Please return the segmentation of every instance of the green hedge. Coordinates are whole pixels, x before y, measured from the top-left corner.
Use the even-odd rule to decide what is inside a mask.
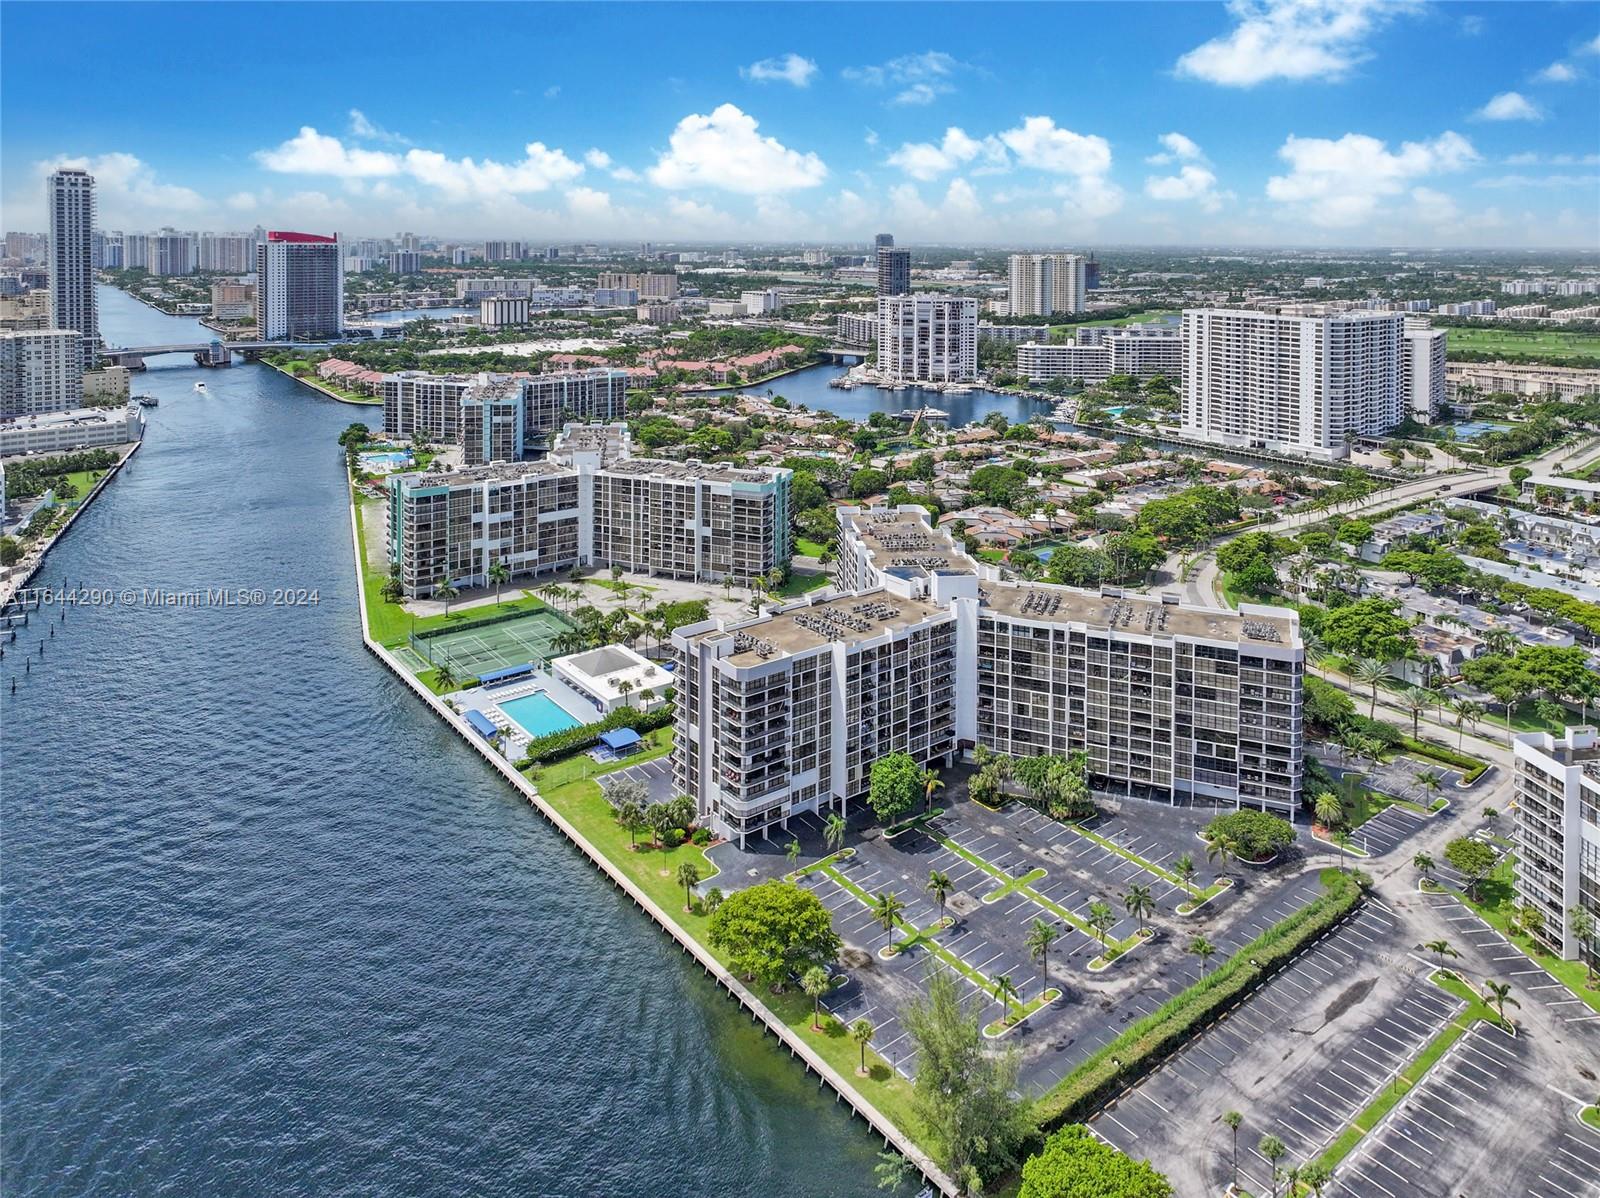
[[[1273,926],[1236,952],[1225,964],[1128,1028],[1084,1061],[1036,1103],[1035,1110],[1042,1133],[1070,1122],[1083,1122],[1113,1098],[1288,963],[1312,941],[1330,929],[1361,902],[1368,881],[1362,874],[1327,870],[1322,874],[1326,893]]]
[[[649,713],[643,713],[630,706],[619,708],[598,722],[544,735],[529,741],[527,754],[516,763],[518,769],[526,769],[533,765],[546,764],[589,750],[598,744],[602,733],[621,728],[631,728],[643,735],[671,723],[673,710],[670,704]]]
[[[1402,737],[1401,746],[1408,752],[1463,770],[1463,780],[1469,784],[1478,780],[1489,768],[1489,763],[1433,742],[1416,740],[1410,737]]]

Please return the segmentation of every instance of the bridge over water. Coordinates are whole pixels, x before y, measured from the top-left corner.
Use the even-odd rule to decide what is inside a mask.
[[[145,358],[181,353],[191,354],[199,365],[214,366],[229,365],[233,353],[241,353],[248,356],[275,349],[320,348],[334,343],[328,342],[248,341],[226,342],[214,339],[204,342],[108,348],[101,349],[101,358],[109,363],[139,369],[143,367]]]

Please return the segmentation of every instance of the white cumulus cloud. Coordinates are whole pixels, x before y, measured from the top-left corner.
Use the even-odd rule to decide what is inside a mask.
[[[393,153],[348,147],[337,137],[321,134],[312,126],[303,126],[297,135],[273,149],[257,151],[255,157],[266,169],[281,173],[330,175],[343,178],[361,178],[398,175],[402,168],[400,158]]]
[[[669,148],[647,172],[650,181],[671,190],[702,186],[753,195],[771,194],[816,186],[827,177],[828,169],[817,154],[789,149],[774,138],[759,135],[759,123],[732,103],[724,103],[707,115],[695,113],[682,118],[671,135]]]
[[[1496,95],[1474,114],[1477,119],[1498,121],[1519,120],[1542,120],[1542,113],[1532,102],[1518,92],[1511,91]]]
[[[524,147],[525,156],[521,161],[507,164],[488,159],[479,161],[469,157],[454,160],[439,152],[413,149],[405,155],[405,171],[414,178],[437,189],[447,197],[458,200],[496,198],[544,191],[577,178],[584,170],[583,165],[570,159],[562,150],[549,148],[540,142],[531,142]]]
[[[370,120],[361,109],[351,108],[348,114],[350,135],[356,137],[404,145],[410,143],[405,137],[382,128]]]
[[[1164,201],[1196,201],[1207,212],[1216,212],[1222,207],[1222,197],[1216,187],[1217,179],[1214,173],[1206,167],[1191,163],[1183,165],[1175,175],[1146,178],[1144,192],[1150,198]]]
[[[124,214],[149,212],[161,217],[163,224],[171,214],[200,211],[206,207],[206,201],[198,192],[183,186],[161,182],[153,168],[134,155],[124,152],[113,152],[93,157],[59,157],[37,163],[34,168],[41,177],[61,168],[85,169],[95,178],[98,203],[103,224],[108,216],[120,219]]]
[[[1229,33],[1210,40],[1181,56],[1176,65],[1178,75],[1226,86],[1251,87],[1270,80],[1338,79],[1368,57],[1367,38],[1397,14],[1419,7],[1414,0],[1229,0],[1227,10],[1237,23]]]
[[[1349,227],[1369,222],[1388,198],[1401,193],[1415,180],[1460,170],[1480,160],[1469,140],[1450,130],[1427,142],[1404,142],[1397,151],[1391,151],[1385,142],[1367,135],[1348,133],[1338,139],[1302,138],[1291,135],[1277,153],[1290,166],[1289,174],[1271,177],[1266,186],[1267,196],[1288,206],[1293,214],[1321,227]]]
[[[1112,158],[1109,144],[1106,139],[1097,135],[1084,135],[1059,126],[1049,116],[1027,116],[1020,126],[1004,131],[998,135],[1001,142],[1014,153],[1022,166],[1053,173],[1079,175],[1103,174],[1110,169]]]
[[[1173,162],[1202,161],[1204,156],[1199,147],[1193,140],[1178,132],[1170,132],[1160,136],[1158,140],[1166,148],[1161,152],[1147,157],[1145,161],[1150,164],[1159,165]]]
[[[1535,74],[1533,78],[1536,82],[1557,83],[1575,82],[1580,76],[1579,72],[1569,64],[1561,61],[1552,63]]]
[[[940,96],[955,91],[954,77],[968,65],[941,51],[929,50],[921,53],[900,56],[881,64],[847,68],[843,72],[844,77],[867,86],[878,88],[894,87],[898,89],[889,102],[894,105],[928,105]]]
[[[992,162],[1004,160],[1005,149],[993,136],[980,140],[969,136],[960,127],[947,127],[941,143],[905,143],[888,157],[887,161],[915,179],[929,181],[963,165],[982,155]]]
[[[784,82],[800,88],[807,87],[818,70],[817,63],[793,52],[760,60],[740,69],[741,76],[757,82]]]

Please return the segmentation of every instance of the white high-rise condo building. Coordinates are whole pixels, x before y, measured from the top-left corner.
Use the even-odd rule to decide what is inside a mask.
[[[1191,608],[1174,595],[1148,596],[1001,581],[995,569],[974,562],[916,506],[887,509],[841,508],[836,586],[850,593],[823,592],[741,623],[701,623],[676,630],[674,788],[695,798],[700,812],[722,835],[741,841],[785,827],[792,814],[849,808],[867,794],[872,761],[890,752],[906,752],[922,763],[952,760],[957,750],[979,746],[1017,757],[1084,751],[1096,790],[1186,804],[1251,807],[1292,815],[1298,804],[1302,779],[1301,693],[1304,652],[1294,611],[1244,604],[1238,612]]]
[[[1580,906],[1600,925],[1600,737],[1593,726],[1568,727],[1560,737],[1544,732],[1518,734],[1514,739],[1516,814],[1514,838],[1516,891],[1519,906],[1533,907],[1543,917],[1532,934],[1563,958],[1600,966],[1600,937],[1584,943],[1573,933],[1569,912]]]
[[[1083,311],[1086,291],[1086,257],[1074,254],[1016,254],[1009,257],[1009,310],[1011,316],[1045,316]]]
[[[84,170],[62,168],[49,175],[47,186],[49,233],[48,266],[52,325],[56,328],[74,330],[82,334],[83,370],[96,365],[99,353],[98,312],[93,266],[93,230],[95,222],[95,183],[93,177]]]
[[[1347,457],[1350,445],[1361,436],[1384,433],[1406,415],[1402,374],[1403,314],[1371,311],[1308,314],[1230,309],[1193,309],[1183,312],[1184,369],[1182,435],[1223,445],[1336,459]]]
[[[882,296],[878,300],[877,370],[882,378],[891,383],[959,382],[970,381],[977,375],[977,299],[928,293]]]
[[[50,328],[33,330],[0,332],[0,419],[77,409],[82,403],[82,334],[75,330]]]
[[[322,340],[337,338],[343,331],[343,261],[337,237],[269,230],[257,250],[256,315],[258,329],[263,339]]]
[[[1430,424],[1443,412],[1446,402],[1445,371],[1447,352],[1447,333],[1444,329],[1434,330],[1427,318],[1407,317],[1404,323],[1404,340],[1402,350],[1402,378],[1405,414],[1418,423]]]

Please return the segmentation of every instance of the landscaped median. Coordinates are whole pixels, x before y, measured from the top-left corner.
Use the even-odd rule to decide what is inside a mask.
[[[947,839],[940,839],[939,844],[989,874],[1002,884],[999,891],[1009,894],[1020,894],[1102,945],[1102,953],[1091,962],[1088,968],[1093,972],[1100,972],[1149,937],[1149,930],[1145,929],[1122,940],[1109,940],[1087,921],[1032,888],[1025,880],[1043,874],[1044,870],[1036,870],[1022,878],[1013,878],[980,856]]]
[[[1435,970],[1428,980],[1465,1004],[1464,1008],[1409,1062],[1327,1147],[1317,1161],[1330,1172],[1343,1161],[1383,1120],[1457,1041],[1470,1032],[1477,1022],[1483,1021],[1508,1030],[1508,1026],[1468,984],[1453,972]]]
[[[1038,1101],[1035,1108],[1042,1130],[1084,1121],[1295,958],[1308,945],[1334,927],[1361,903],[1368,880],[1362,875],[1329,868],[1320,872],[1324,893],[1238,950],[1228,961],[1100,1048]]]
[[[1197,909],[1233,886],[1232,878],[1219,878],[1207,887],[1201,888],[1141,856],[1080,825],[1066,824],[1072,831],[1130,862],[1138,865],[1147,872],[1180,888],[1190,895],[1190,899],[1178,906],[1177,911],[1180,915],[1191,914]]]

